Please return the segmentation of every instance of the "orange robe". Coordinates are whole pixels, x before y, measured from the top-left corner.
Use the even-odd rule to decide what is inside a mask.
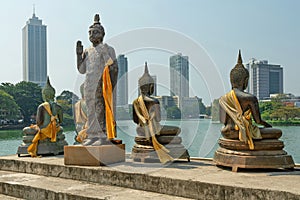
[[[248,144],[249,145],[249,149],[253,150],[254,148],[254,144],[252,139],[262,139],[259,128],[256,126],[252,124],[251,116],[251,112],[250,109],[243,113],[242,109],[233,89],[230,92],[221,97],[219,101],[220,105],[235,123],[235,130],[239,130],[239,140],[244,142]]]
[[[44,128],[41,129],[37,126],[39,125],[31,125],[31,128],[38,130],[38,131],[32,141],[32,143],[28,148],[27,150],[31,157],[36,157],[37,155],[37,150],[38,142],[47,138],[51,138],[51,142],[56,142],[56,135],[59,130],[60,130],[60,126],[56,126],[60,124],[57,123],[58,118],[56,114],[56,116],[53,116],[51,110],[50,105],[48,102],[44,102],[42,105],[50,116],[50,123]]]
[[[164,164],[170,161],[173,161],[173,159],[169,154],[169,150],[157,141],[155,134],[158,133],[160,128],[158,123],[154,120],[155,115],[154,111],[153,113],[149,113],[144,102],[143,97],[141,94],[133,103],[134,108],[137,115],[142,124],[142,126],[145,130],[145,134],[147,137],[151,137],[152,139],[153,148],[154,148],[160,160],[160,162]]]
[[[116,123],[114,118],[113,105],[113,93],[111,79],[110,80],[109,66],[113,64],[113,63],[112,59],[109,59],[106,64],[104,69],[103,76],[103,86],[102,84],[103,92],[103,96],[105,103],[106,126],[107,134],[107,138],[110,139],[114,139],[116,136]]]

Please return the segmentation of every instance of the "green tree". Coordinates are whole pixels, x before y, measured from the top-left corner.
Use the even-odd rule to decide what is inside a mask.
[[[279,119],[286,121],[291,120],[289,119],[293,119],[300,116],[300,108],[290,107],[284,106],[286,107],[282,107],[273,111],[270,117],[272,118]]]
[[[56,101],[62,108],[64,116],[66,114],[67,114],[71,116],[73,115],[73,113],[72,104],[71,104],[66,100],[60,100],[62,99]]]
[[[2,83],[0,87],[2,89],[13,97],[20,108],[20,110],[24,118],[24,122],[28,124],[30,123],[30,120],[32,115],[36,115],[37,108],[43,101],[42,99],[41,88],[38,84],[30,82],[23,81],[14,85],[10,83]]]
[[[0,90],[0,118],[3,119],[14,119],[14,120],[19,118],[19,107],[16,103],[13,97],[6,92],[2,90]]]
[[[259,108],[261,113],[261,117],[266,120],[282,120],[286,121],[294,119],[300,117],[300,108],[294,107],[285,106],[283,103],[283,102],[286,97],[286,95],[282,94],[276,97],[271,99],[271,101],[265,102],[259,102]]]
[[[77,95],[70,91],[64,90],[60,95],[56,97],[56,100],[64,100],[68,102],[68,104],[72,104],[76,103],[79,99],[79,97]]]
[[[30,82],[23,81],[18,83],[15,86],[15,95],[14,97],[18,105],[20,106],[22,114],[23,114],[25,123],[29,123],[32,115],[36,115],[36,112],[39,105],[43,102],[42,97],[41,87],[38,84]]]
[[[56,97],[56,100],[58,104],[62,107],[63,111],[64,114],[68,114],[69,116],[73,116],[73,106],[79,99],[77,95],[70,91],[64,90],[60,95]]]
[[[60,95],[56,97],[56,100],[58,104],[62,107],[63,113],[63,123],[62,125],[66,126],[70,126],[74,125],[73,109],[73,105],[79,100],[79,97],[77,95],[70,91],[64,90]]]
[[[7,83],[1,83],[0,88],[0,90],[2,90],[11,95],[12,96],[14,96],[15,92],[15,85],[11,83],[5,82]]]

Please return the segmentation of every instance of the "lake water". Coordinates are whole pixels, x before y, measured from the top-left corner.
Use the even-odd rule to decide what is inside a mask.
[[[211,123],[211,120],[203,119],[198,120],[181,120],[163,121],[162,124],[179,126],[182,130],[180,135],[183,140],[183,144],[188,150],[191,157],[201,157],[212,158],[215,151],[218,147],[217,141],[220,136],[220,130],[223,124],[217,123]],[[288,152],[288,154],[292,155],[295,163],[300,163],[300,150],[299,146],[300,140],[300,126],[282,126],[280,127],[273,127],[275,128],[279,128],[283,131],[283,135],[280,139],[284,142],[285,146],[284,150]],[[18,146],[22,143],[22,135],[21,131],[0,131],[0,144],[1,148],[0,152],[0,156],[7,155],[16,154]],[[128,121],[117,121],[118,129],[118,138],[123,140],[126,145],[126,152],[130,154],[131,149],[134,144],[134,138],[136,134],[135,130],[136,126],[132,121],[128,120]],[[69,145],[73,145],[75,132],[71,131],[65,133],[66,139]]]

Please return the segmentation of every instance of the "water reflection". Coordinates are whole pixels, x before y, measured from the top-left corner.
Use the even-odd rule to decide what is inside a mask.
[[[1,130],[0,133],[0,140],[18,139],[22,138],[22,131],[20,130]]]

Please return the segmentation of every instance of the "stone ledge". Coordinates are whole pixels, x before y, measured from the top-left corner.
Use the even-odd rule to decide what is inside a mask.
[[[110,185],[123,187],[189,198],[204,199],[273,199],[300,199],[300,169],[296,168],[296,171],[288,171],[278,170],[244,171],[237,173],[233,173],[226,169],[221,169],[215,166],[213,162],[205,160],[191,160],[191,162],[176,162],[166,166],[158,164],[147,164],[135,163],[130,160],[125,162],[103,167],[65,166],[64,161],[62,156],[50,157],[44,157],[39,159],[35,159],[28,157],[23,157],[19,158],[15,156],[10,156],[0,157],[0,169],[10,171],[30,173],[39,175],[84,181],[106,185]]]
[[[138,197],[140,199],[165,199],[167,200],[180,199],[184,200],[185,198],[156,193],[137,190],[132,189],[128,188],[104,185],[73,180],[53,177],[47,177],[39,175],[35,175],[26,173],[0,171],[0,193],[18,198],[41,200],[73,199],[80,200],[96,200],[115,199],[130,200]]]

